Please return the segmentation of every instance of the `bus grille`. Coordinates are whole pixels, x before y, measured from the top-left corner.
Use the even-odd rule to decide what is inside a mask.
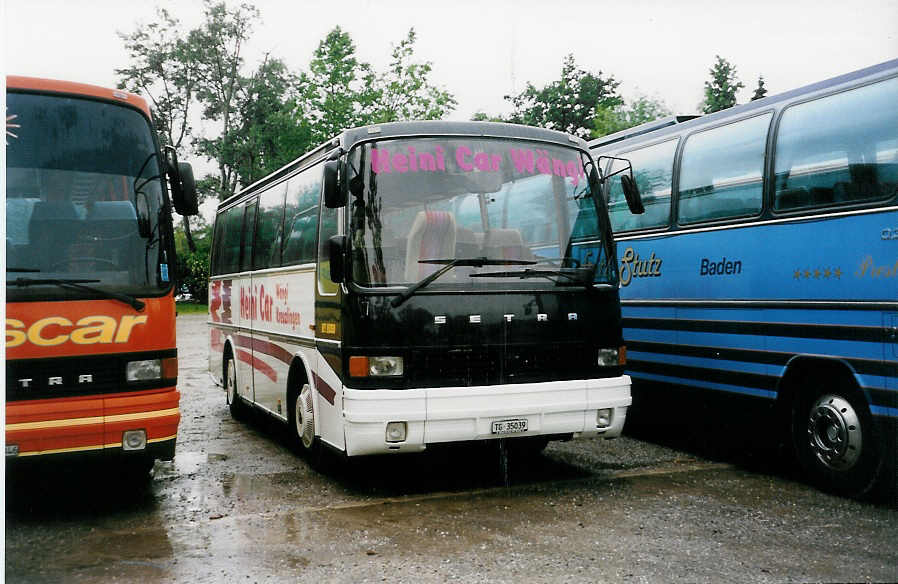
[[[598,377],[600,373],[596,363],[596,350],[582,345],[572,346],[509,347],[452,349],[435,351],[413,351],[407,369],[412,387],[469,386],[542,382],[558,380],[582,379]],[[606,376],[611,371],[602,371]]]
[[[128,361],[176,356],[176,351],[166,351],[162,353],[114,355],[18,360],[7,360],[6,365],[6,391],[7,401],[15,401],[105,394],[140,390],[174,385],[174,380],[161,380],[126,384],[125,372]]]

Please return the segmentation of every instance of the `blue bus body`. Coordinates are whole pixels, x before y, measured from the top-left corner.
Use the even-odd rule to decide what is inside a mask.
[[[618,248],[624,330],[636,406],[637,387],[650,399],[654,392],[686,387],[734,401],[739,396],[770,404],[770,418],[760,425],[789,436],[796,456],[813,481],[830,490],[856,495],[867,492],[895,459],[895,428],[898,412],[898,106],[898,60],[648,133],[633,129],[591,142],[592,155],[630,159],[647,211],[637,218],[625,214],[620,187],[607,191]],[[606,172],[613,172],[621,162],[606,159]]]

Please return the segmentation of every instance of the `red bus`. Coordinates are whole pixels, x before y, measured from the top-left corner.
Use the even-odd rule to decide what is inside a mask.
[[[173,208],[182,215],[196,214],[197,199],[191,166],[177,161],[173,150],[162,151],[154,131],[149,108],[143,98],[121,91],[68,82],[10,76],[6,81],[6,421],[6,463],[26,459],[71,456],[118,460],[126,469],[147,472],[156,460],[173,458],[180,416],[175,335]]]

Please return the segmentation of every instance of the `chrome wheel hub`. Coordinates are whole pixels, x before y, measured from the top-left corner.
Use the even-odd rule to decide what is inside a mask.
[[[862,446],[862,435],[860,421],[857,413],[847,400],[837,395],[824,395],[814,403],[810,411],[807,427],[808,438],[811,449],[822,463],[831,470],[844,471],[854,466],[860,457]]]
[[[301,390],[299,395],[295,401],[295,406],[294,417],[296,428],[296,433],[300,438],[303,445],[306,449],[311,448],[314,440],[314,424],[311,389],[307,383]]]
[[[236,375],[235,366],[233,360],[229,360],[227,367],[227,375],[226,384],[227,400],[228,404],[233,404],[236,396]]]

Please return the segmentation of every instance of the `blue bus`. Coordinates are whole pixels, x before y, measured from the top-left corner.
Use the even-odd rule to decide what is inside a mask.
[[[894,466],[898,404],[898,64],[895,60],[695,119],[668,119],[594,140],[589,148],[608,174],[630,162],[646,208],[644,215],[629,214],[621,186],[610,180],[605,192],[618,248],[624,330],[636,412],[640,399],[689,393],[726,400],[734,414],[741,396],[761,406],[765,416],[754,427],[780,431],[809,479],[827,490],[857,496],[868,492]]]

